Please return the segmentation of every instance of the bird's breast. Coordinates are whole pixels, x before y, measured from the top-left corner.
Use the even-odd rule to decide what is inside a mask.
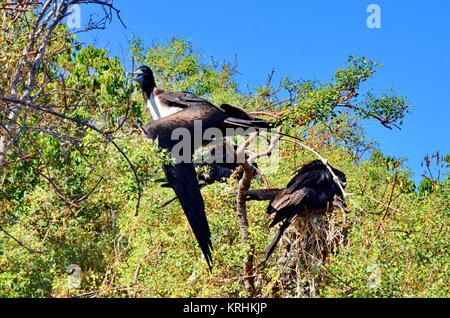
[[[170,107],[163,105],[160,101],[158,97],[153,94],[152,94],[148,100],[147,103],[147,107],[151,114],[153,119],[157,120],[162,118],[167,117],[178,112],[178,111],[182,110],[182,108],[174,107]]]

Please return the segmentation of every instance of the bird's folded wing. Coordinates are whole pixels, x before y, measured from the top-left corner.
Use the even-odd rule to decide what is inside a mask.
[[[208,106],[204,104],[195,104],[174,114],[151,122],[146,126],[145,130],[151,139],[152,137],[160,136],[159,145],[164,148],[169,149],[177,142],[171,140],[171,136],[174,130],[178,128],[185,128],[192,132],[194,131],[194,126],[196,121],[202,121],[202,131],[203,131],[211,127],[215,127],[221,123],[226,117],[225,113],[221,111],[215,106]]]
[[[203,253],[209,266],[211,266],[212,259],[211,250],[212,250],[211,235],[206,216],[203,198],[202,198],[194,166],[192,163],[181,163],[173,166],[164,166],[164,170],[169,183],[172,187],[179,201],[188,220]]]
[[[300,204],[307,194],[307,189],[303,188],[300,189],[289,194],[285,190],[280,192],[270,204],[267,213],[271,214],[271,213],[282,210],[283,209],[289,206],[296,206]]]
[[[322,181],[324,175],[324,171],[322,170],[310,170],[308,171],[300,172],[295,178],[290,181],[286,188],[286,194],[291,194],[300,189],[309,186],[314,185]]]
[[[185,108],[191,106],[192,104],[199,103],[205,103],[209,104],[211,103],[206,100],[201,98],[193,94],[185,92],[166,92],[158,94],[158,97],[162,103],[169,106]]]
[[[223,122],[225,123],[227,127],[234,128],[252,128],[256,130],[254,131],[261,129],[268,129],[273,128],[272,124],[264,120],[260,119],[254,119],[250,120],[231,117],[229,117]]]
[[[254,120],[255,118],[251,116],[244,110],[235,106],[232,106],[228,104],[223,104],[219,107],[226,113],[227,116],[241,119]]]
[[[251,190],[246,193],[246,200],[249,201],[255,200],[258,201],[269,201],[274,200],[277,195],[283,190],[280,189],[264,189],[260,190]]]

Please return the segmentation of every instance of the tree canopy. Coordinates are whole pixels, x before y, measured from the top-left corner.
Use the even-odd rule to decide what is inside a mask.
[[[202,190],[214,243],[214,269],[209,272],[177,201],[164,208],[159,207],[174,193],[154,181],[162,176],[161,167],[168,159],[155,144],[146,141],[140,130],[150,119],[137,86],[131,82],[123,61],[92,45],[81,45],[61,22],[64,11],[54,11],[53,20],[44,21],[41,13],[46,7],[14,6],[0,0],[0,207],[0,297],[65,297],[69,296],[128,297],[234,297],[249,296],[243,282],[242,266],[249,256],[260,259],[273,234],[269,229],[264,202],[248,203],[248,244],[241,241],[235,203],[236,178],[209,186]],[[367,88],[381,65],[365,57],[351,56],[336,68],[329,81],[294,79],[288,75],[276,84],[271,73],[259,87],[243,92],[238,84],[238,65],[207,60],[189,40],[176,38],[149,46],[137,36],[130,40],[130,51],[136,63],[152,66],[159,87],[172,91],[190,91],[217,104],[228,103],[280,123],[284,132],[297,137],[347,175],[348,192],[358,194],[348,198],[346,216],[334,214],[336,225],[348,229],[346,239],[313,268],[298,273],[287,280],[283,273],[288,242],[284,242],[267,266],[254,268],[256,296],[273,297],[301,296],[340,297],[449,297],[449,250],[450,178],[440,172],[450,165],[450,158],[439,153],[426,157],[424,164],[428,172],[418,188],[411,179],[411,172],[404,168],[403,160],[382,153],[364,129],[363,121],[374,120],[388,129],[399,129],[411,110],[406,98],[388,90],[379,95]],[[251,188],[284,187],[301,165],[318,158],[313,153],[295,143],[280,141],[278,166],[253,182]]]

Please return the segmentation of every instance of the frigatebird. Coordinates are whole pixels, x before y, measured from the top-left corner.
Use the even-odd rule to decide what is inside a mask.
[[[157,87],[153,72],[148,66],[142,65],[135,71],[133,80],[139,83],[142,89],[144,99],[147,103],[147,107],[151,114],[153,120],[161,119],[176,113],[177,112],[200,103],[204,106],[210,106],[212,109],[219,110],[218,108],[208,101],[193,94],[188,92],[167,92]],[[273,128],[273,125],[269,125],[267,121],[254,118],[241,109],[227,104],[223,104],[220,109],[229,116],[234,118],[237,122],[234,124],[237,125],[241,119],[245,121],[240,123],[245,127],[252,127],[256,125],[260,128]],[[253,126],[248,126],[249,123],[244,120],[253,120]]]
[[[346,182],[346,177],[344,173],[330,166],[333,172],[340,179],[335,181],[328,167],[321,160],[316,160],[305,165],[297,171],[295,177],[290,181],[285,189],[250,190],[247,194],[246,200],[270,201],[267,211],[269,215],[275,213],[275,216],[270,226],[270,228],[282,222],[278,232],[269,246],[266,251],[264,262],[266,262],[270,257],[283,234],[297,215],[303,214],[309,211],[324,212],[332,205],[336,195],[343,200],[344,195],[337,182],[341,183],[342,188],[345,188]]]
[[[267,129],[272,128],[271,124],[264,120],[255,118],[240,108],[225,104],[218,108],[208,101],[190,93],[184,92],[177,93],[164,91],[157,88],[153,74],[150,68],[144,65],[136,69],[134,80],[140,84],[149,109],[154,120],[145,127],[145,131],[149,139],[157,140],[160,147],[169,151],[175,161],[174,165],[164,165],[163,167],[168,183],[175,193],[180,203],[198,242],[208,265],[211,269],[212,258],[211,251],[212,247],[210,231],[206,216],[204,203],[192,158],[194,151],[199,147],[210,142],[210,140],[203,140],[203,135],[208,129],[213,128],[219,129],[223,136],[229,135],[230,129],[246,128]],[[182,146],[179,150],[180,141],[173,138],[172,133],[177,129],[182,129],[187,140],[183,139]],[[180,152],[173,154],[176,147]],[[197,142],[200,137],[201,143]],[[241,129],[240,133],[245,131]]]

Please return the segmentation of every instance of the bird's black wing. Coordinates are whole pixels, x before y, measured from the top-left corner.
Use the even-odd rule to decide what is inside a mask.
[[[325,168],[317,168],[305,170],[302,168],[292,180],[288,184],[286,188],[286,193],[289,194],[304,187],[322,182],[324,177],[328,172]]]
[[[211,104],[210,102],[191,93],[185,92],[162,92],[157,95],[160,100],[162,104],[164,104],[168,106],[184,108],[191,106],[193,104],[200,103]]]
[[[226,113],[227,116],[236,118],[250,120],[254,120],[255,118],[250,115],[244,110],[235,106],[232,106],[228,104],[223,104],[219,107]]]
[[[311,187],[314,187],[323,181],[327,173],[326,168],[321,162],[315,162],[305,165],[298,171],[296,176],[288,183],[287,187],[276,196],[270,203],[267,209],[267,214],[271,214],[277,212],[277,214],[271,226],[275,225],[285,218],[289,214],[291,209],[295,208],[297,209],[301,208],[302,203],[311,196]]]
[[[211,235],[205,212],[205,208],[194,166],[192,163],[179,163],[172,166],[164,166],[164,171],[169,183],[173,189],[182,207],[208,264],[211,268],[212,259],[211,250],[212,250]]]
[[[334,195],[341,195],[341,192],[328,169],[321,161],[314,161],[305,165],[298,171],[296,176],[290,181],[285,190],[281,191],[268,207],[267,214],[277,213],[273,221],[271,226],[275,225],[293,213],[299,213],[306,209],[323,209],[329,202],[333,200]]]
[[[267,209],[267,214],[271,214],[276,212],[276,216],[273,221],[271,227],[278,223],[283,219],[290,213],[292,209],[299,208],[304,201],[307,200],[310,193],[310,189],[308,187],[304,187],[289,194],[287,193],[286,189],[279,192],[279,193],[270,203]]]
[[[208,164],[199,164],[200,170],[198,175],[198,179],[208,184],[213,184],[213,183],[222,181],[223,179],[227,179],[231,177],[234,172],[237,168],[237,164],[215,163]]]
[[[256,201],[270,201],[274,200],[277,195],[283,190],[280,189],[265,189],[261,190],[251,190],[246,193],[246,200],[249,201],[255,200]]]
[[[326,179],[330,179],[333,180],[333,177],[328,169],[321,160],[316,160],[304,165],[303,165],[301,169],[297,171],[296,175],[290,182],[286,187],[289,193],[294,191],[302,187],[322,182]],[[346,181],[346,175],[341,171],[330,166],[332,170],[340,180],[344,185]]]
[[[271,243],[266,250],[265,256],[263,262],[267,262],[269,259],[274,250],[286,230],[291,224],[295,217],[296,216],[292,216],[292,217],[287,218],[282,225],[281,225],[277,234],[274,238]]]

